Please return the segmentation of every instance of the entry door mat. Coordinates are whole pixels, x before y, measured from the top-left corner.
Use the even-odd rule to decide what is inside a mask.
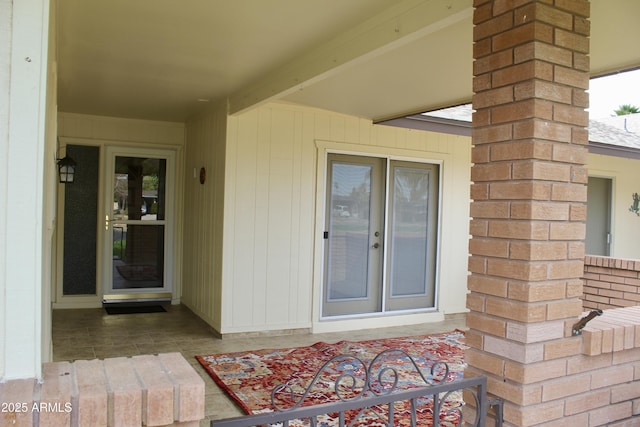
[[[456,330],[448,333],[355,342],[343,341],[333,344],[320,342],[308,347],[274,349],[196,356],[198,361],[221,388],[248,414],[266,413],[296,405],[305,406],[327,403],[340,400],[336,392],[336,385],[342,398],[352,398],[362,390],[368,375],[371,390],[378,392],[392,389],[406,389],[426,386],[424,378],[430,381],[437,379],[452,381],[462,378],[464,367],[464,332]],[[386,419],[381,419],[378,414],[385,414],[389,411],[386,407],[372,408],[360,416],[355,412],[347,412],[345,425],[362,426],[386,426]],[[462,406],[462,392],[453,392],[445,401],[439,417],[443,426],[457,425],[459,418],[459,410],[447,411]],[[418,426],[429,426],[433,424],[432,396],[426,396],[418,400]],[[396,426],[410,426],[410,402],[395,403]],[[319,418],[317,426],[328,427],[338,425],[337,413]],[[391,368],[398,372],[398,383],[394,388],[391,370],[387,370],[382,381],[378,381],[378,374],[385,368]],[[447,374],[442,365],[436,364],[436,373],[432,376],[431,369],[436,362],[445,362],[449,369]],[[297,420],[289,424],[293,427],[308,426],[308,421]],[[278,385],[285,385],[281,392],[275,392],[273,402],[270,394]],[[375,357],[383,351],[386,356],[371,364]],[[370,375],[366,374],[366,368],[370,366]],[[351,388],[354,378],[357,387]],[[414,365],[405,354],[413,358]]]
[[[104,306],[105,310],[109,315],[124,314],[130,314],[151,313],[166,312],[166,310],[163,306],[159,305],[142,305],[140,306]]]

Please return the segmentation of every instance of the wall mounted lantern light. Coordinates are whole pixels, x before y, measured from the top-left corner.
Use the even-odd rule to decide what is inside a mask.
[[[76,162],[71,158],[66,155],[63,159],[58,159],[57,165],[58,165],[59,178],[59,182],[65,184],[74,182]]]
[[[629,211],[634,213],[638,216],[640,216],[640,195],[637,193],[633,193],[632,196],[633,204],[629,207]]]

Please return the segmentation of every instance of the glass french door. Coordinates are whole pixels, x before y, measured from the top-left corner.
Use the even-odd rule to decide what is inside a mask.
[[[112,147],[107,149],[107,171],[104,225],[105,237],[104,261],[105,271],[104,301],[119,300],[170,299],[172,286],[171,277],[171,266],[166,261],[171,259],[171,236],[173,216],[173,180],[174,162],[173,153],[154,150],[129,149]]]
[[[328,194],[325,235],[325,276],[323,316],[377,312],[381,310],[381,287],[376,285],[382,281],[381,273],[384,213],[382,196],[379,190],[383,184],[384,163],[382,159],[341,155],[331,155],[328,160]]]
[[[428,309],[435,306],[435,283],[439,174],[438,165],[398,161],[381,158],[331,154],[328,158],[326,217],[325,228],[325,263],[322,312],[323,317],[404,310]]]
[[[389,166],[387,220],[386,238],[388,247],[386,264],[385,311],[430,308],[435,306],[435,287],[438,193],[438,165],[395,161],[391,161]]]

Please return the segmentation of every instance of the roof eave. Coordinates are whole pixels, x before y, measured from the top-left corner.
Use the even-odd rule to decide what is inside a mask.
[[[470,122],[420,115],[414,115],[378,122],[377,124],[393,126],[433,132],[451,134],[471,137],[472,130],[472,126]],[[640,159],[640,149],[636,148],[593,141],[589,141],[588,149],[588,153],[635,159]]]
[[[596,154],[620,157],[628,158],[633,159],[640,159],[640,149],[636,148],[610,144],[599,142],[589,141],[588,149],[590,154]]]

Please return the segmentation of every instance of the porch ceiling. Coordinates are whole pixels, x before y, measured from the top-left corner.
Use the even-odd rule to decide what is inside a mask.
[[[182,121],[213,103],[228,100],[230,112],[235,113],[266,101],[279,99],[378,120],[470,101],[472,66],[472,0],[135,0],[88,1],[84,0],[58,0],[55,20],[58,85],[58,104],[60,111],[146,119]],[[640,67],[640,52],[634,45],[640,37],[640,3],[636,0],[591,0],[591,67],[593,76]]]

